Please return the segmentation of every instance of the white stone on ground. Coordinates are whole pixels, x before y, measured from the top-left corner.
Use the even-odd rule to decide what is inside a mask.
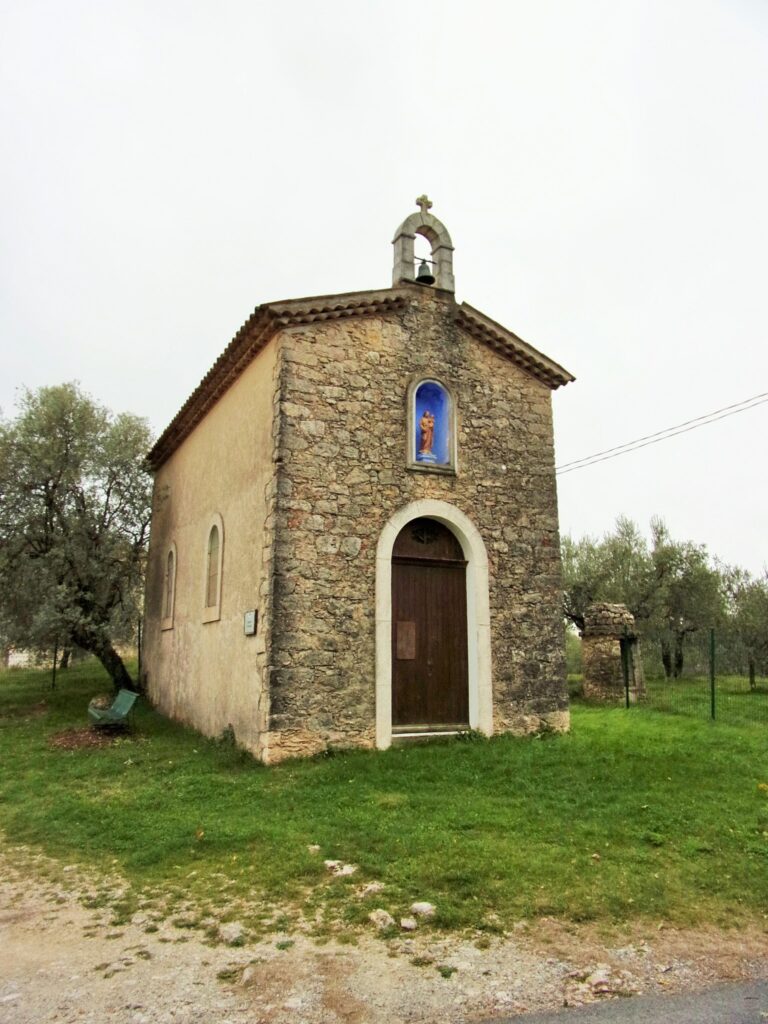
[[[358,869],[357,865],[350,864],[337,860],[325,860],[324,864],[328,871],[337,877],[349,876],[355,873]]]
[[[379,881],[370,881],[355,891],[358,899],[362,899],[370,895],[378,894],[384,890],[385,884]]]
[[[369,914],[369,919],[378,929],[383,930],[392,926],[395,924],[394,918],[385,910],[380,907]]]
[[[220,925],[218,931],[219,936],[222,941],[231,945],[240,942],[244,937],[245,931],[243,925],[238,922],[231,922]]]
[[[412,904],[410,909],[414,916],[428,918],[434,916],[436,909],[434,905],[425,901],[419,901]]]

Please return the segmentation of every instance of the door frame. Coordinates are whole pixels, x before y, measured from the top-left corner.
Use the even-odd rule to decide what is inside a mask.
[[[375,609],[376,649],[376,746],[383,750],[392,744],[392,553],[397,536],[408,522],[421,517],[432,518],[446,526],[458,539],[466,560],[469,726],[491,736],[493,730],[490,617],[488,563],[486,549],[479,531],[465,514],[449,503],[434,499],[421,499],[404,506],[390,518],[381,531],[376,552]]]

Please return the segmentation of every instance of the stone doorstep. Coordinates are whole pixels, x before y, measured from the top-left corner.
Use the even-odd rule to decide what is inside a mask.
[[[462,729],[457,728],[453,729],[438,730],[434,729],[417,731],[393,732],[392,737],[392,746],[404,746],[419,743],[427,743],[431,741],[437,741],[448,737],[460,735],[463,732],[467,732],[466,728]]]

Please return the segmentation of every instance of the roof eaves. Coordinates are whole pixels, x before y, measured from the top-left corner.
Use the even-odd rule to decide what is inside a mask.
[[[385,289],[267,303],[258,307],[241,327],[156,442],[148,454],[148,460],[153,469],[158,469],[192,431],[226,390],[230,387],[248,365],[278,331],[284,328],[349,317],[361,317],[379,315],[397,311],[405,306],[407,293],[404,289]]]
[[[278,328],[277,319],[266,306],[256,308],[249,318],[241,327],[160,436],[148,454],[148,460],[153,469],[157,469],[190,433],[217,400],[276,332]]]
[[[515,363],[554,390],[558,387],[574,381],[575,377],[563,367],[505,328],[466,303],[462,303],[457,309],[456,316],[458,323],[479,340],[504,357]]]

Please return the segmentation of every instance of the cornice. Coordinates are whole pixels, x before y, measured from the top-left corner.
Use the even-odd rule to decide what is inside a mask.
[[[233,384],[248,365],[280,330],[344,318],[388,315],[404,309],[413,298],[416,285],[397,288],[271,302],[258,307],[240,328],[148,453],[149,464],[156,470],[163,464],[195,428],[225,391]],[[568,371],[501,326],[467,304],[456,307],[455,320],[467,332],[553,389],[576,379]]]
[[[247,366],[280,330],[291,327],[344,318],[382,315],[402,309],[406,303],[406,290],[387,289],[378,291],[360,292],[322,297],[314,297],[270,303],[259,306],[241,327],[148,453],[148,460],[152,468],[157,470],[194,429],[224,392],[231,386]]]
[[[526,371],[553,390],[575,380],[574,376],[558,364],[502,326],[484,315],[466,303],[462,303],[456,310],[456,322],[471,335]]]

